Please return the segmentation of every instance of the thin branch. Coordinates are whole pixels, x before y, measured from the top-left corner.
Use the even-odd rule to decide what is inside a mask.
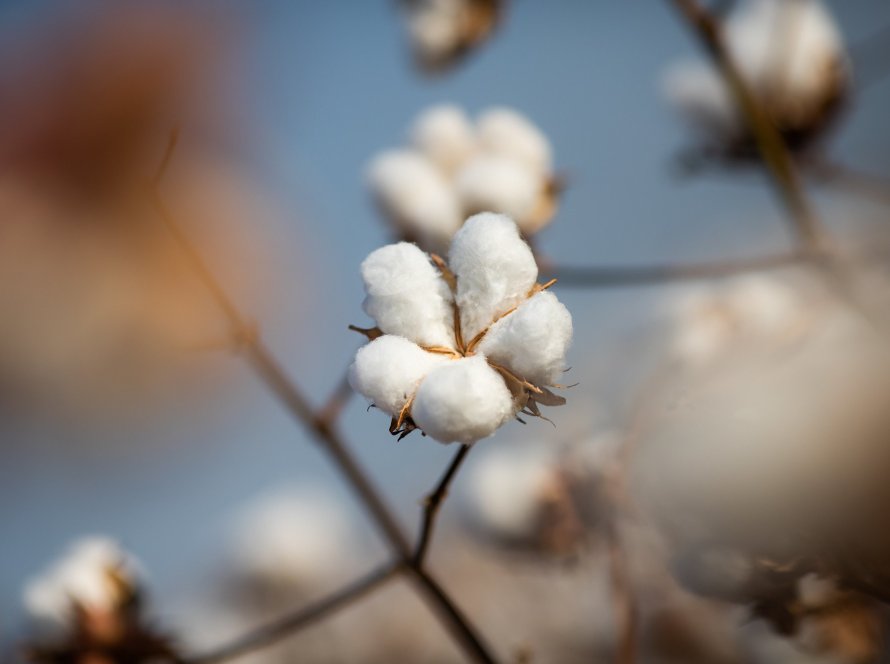
[[[618,525],[613,523],[609,539],[609,561],[613,607],[613,613],[616,624],[615,664],[634,664],[637,660],[638,614],[637,608],[626,558],[617,529]]]
[[[343,375],[332,393],[319,412],[319,418],[331,424],[335,423],[343,410],[348,404],[354,393],[348,379],[348,370]]]
[[[413,564],[419,568],[423,565],[431,539],[437,516],[441,505],[447,495],[449,487],[464,460],[471,449],[471,445],[463,444],[458,450],[433,492],[425,498],[421,529],[420,534],[413,558]]]
[[[430,602],[430,606],[471,660],[486,663],[496,661],[469,621],[457,608],[438,583],[423,570],[413,567],[411,549],[393,513],[351,453],[330,422],[316,415],[305,397],[261,339],[256,327],[240,312],[205,261],[163,202],[158,192],[159,179],[165,172],[178,137],[174,131],[165,155],[165,159],[151,188],[151,200],[158,215],[228,320],[248,362],[258,376],[277,397],[298,423],[304,427],[330,456],[373,520],[378,529],[390,545],[401,564],[408,565],[413,578]]]
[[[548,266],[542,274],[547,277],[552,276],[557,277],[559,286],[574,288],[598,288],[653,285],[674,282],[725,277],[759,271],[780,269],[805,264],[814,261],[820,257],[816,252],[792,251],[752,258],[729,259],[719,261],[685,264],[669,264],[646,266],[587,267],[579,266]]]
[[[827,243],[822,227],[806,199],[796,167],[781,135],[749,87],[725,44],[720,23],[710,12],[695,0],[670,0],[697,34],[702,45],[710,55],[721,72],[756,142],[772,181],[781,199],[791,214],[790,218],[800,245],[810,250],[824,248]]]
[[[287,637],[368,595],[394,578],[401,570],[400,564],[389,563],[359,579],[332,594],[254,630],[230,643],[207,652],[184,660],[184,664],[214,664],[235,659],[271,645]]]
[[[804,173],[824,184],[874,201],[886,205],[890,205],[890,179],[856,170],[841,164],[826,160],[820,159],[807,162]]]

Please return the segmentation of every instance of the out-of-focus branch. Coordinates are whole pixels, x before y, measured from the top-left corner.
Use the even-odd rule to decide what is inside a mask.
[[[348,371],[346,371],[340,379],[335,388],[319,412],[319,417],[325,421],[331,424],[335,423],[343,410],[349,402],[354,392],[348,380]]]
[[[890,179],[859,171],[841,164],[824,159],[815,159],[807,162],[803,173],[824,184],[874,201],[886,205],[890,204]]]
[[[414,565],[418,567],[422,567],[428,550],[437,516],[442,503],[447,495],[449,487],[472,446],[464,444],[458,450],[433,492],[425,498],[421,529],[413,559]]]
[[[243,316],[161,198],[158,186],[171,158],[179,136],[175,131],[171,136],[160,168],[151,184],[151,200],[158,215],[226,317],[246,359],[256,374],[277,397],[297,422],[305,428],[329,455],[361,502],[392,549],[396,558],[425,598],[443,625],[472,661],[487,663],[496,661],[476,630],[434,578],[413,563],[413,553],[393,513],[367,475],[354,458],[332,423],[314,411],[308,401],[261,339],[256,326]]]
[[[616,638],[615,647],[615,664],[633,664],[637,661],[638,613],[625,552],[621,544],[620,537],[617,531],[618,525],[613,523],[608,545],[612,596]]]
[[[215,664],[235,659],[270,645],[298,632],[302,629],[355,602],[379,588],[392,579],[401,571],[400,564],[389,563],[316,602],[300,608],[248,633],[244,636],[211,651],[184,660],[184,664]]]
[[[787,207],[800,246],[812,250],[827,248],[827,239],[821,226],[804,194],[800,178],[792,158],[779,132],[759,101],[749,87],[725,44],[720,23],[709,11],[695,0],[667,0],[673,4],[697,34],[702,45],[709,54],[721,72],[755,140],[772,181],[783,203]]]
[[[558,278],[558,286],[578,288],[597,288],[635,286],[642,286],[672,282],[725,277],[754,272],[779,269],[801,265],[816,261],[822,255],[815,251],[793,251],[757,257],[685,264],[640,266],[619,266],[611,267],[589,266],[545,266],[542,270],[542,275],[546,278]]]

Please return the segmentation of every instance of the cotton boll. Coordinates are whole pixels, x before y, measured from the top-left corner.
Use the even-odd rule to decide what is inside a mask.
[[[536,262],[529,246],[521,239],[516,225],[508,216],[492,213],[481,213],[471,217],[454,237],[449,254],[449,266],[457,278],[456,300],[461,312],[461,327],[464,340],[468,342],[491,324],[496,317],[505,313],[525,300],[535,284],[538,273]]]
[[[428,108],[417,117],[410,132],[411,141],[415,148],[421,151],[446,174],[451,174],[465,162],[475,151],[475,142],[474,131],[469,119],[463,109],[454,105],[439,105]]]
[[[297,486],[274,489],[260,496],[236,518],[233,533],[233,557],[237,571],[246,581],[268,586],[312,587],[343,576],[351,567],[354,561],[351,556],[356,544],[352,540],[352,525],[341,504],[322,490]]]
[[[506,366],[515,374],[536,385],[544,386],[556,383],[565,368],[565,356],[572,339],[572,318],[566,307],[548,290],[536,294],[518,307],[515,311],[496,322],[486,334],[479,346],[479,350],[496,363]]]
[[[449,59],[455,51],[460,50],[463,39],[462,17],[463,11],[461,0],[421,0],[423,1],[411,3],[408,18],[408,27],[413,45],[422,63],[434,67],[437,62]]]
[[[452,293],[437,268],[430,261],[429,257],[415,245],[403,242],[385,246],[372,252],[362,264],[361,271],[367,295],[363,304],[365,312],[375,320],[379,328],[385,333],[404,337],[421,345],[431,346],[454,347]]]
[[[534,540],[539,535],[549,502],[559,491],[560,480],[552,456],[543,452],[511,448],[490,452],[477,462],[469,479],[467,512],[470,520],[474,525],[495,538],[511,542]]]
[[[772,93],[784,100],[803,107],[820,103],[821,98],[830,91],[834,78],[845,64],[842,52],[842,40],[833,21],[818,0],[799,0],[792,2],[772,0],[751,0],[732,16],[726,30],[728,47],[735,57],[744,75],[763,93]],[[793,106],[783,110],[793,111]]]
[[[538,202],[544,194],[547,182],[521,162],[505,156],[483,154],[474,158],[461,169],[456,178],[456,190],[465,210],[470,213],[485,212],[497,212],[509,216],[525,231],[530,233],[538,230],[538,220],[535,215]]]
[[[469,444],[491,435],[516,413],[512,395],[500,375],[486,363],[484,356],[476,356],[449,362],[431,371],[419,386],[411,411],[412,419],[426,434],[443,443],[458,442]]]
[[[41,636],[50,639],[67,637],[73,628],[77,608],[90,612],[106,613],[115,611],[135,592],[138,584],[138,563],[124,552],[113,540],[102,537],[88,537],[74,542],[62,558],[40,576],[28,582],[23,592],[25,608]]]
[[[357,351],[354,363],[350,366],[349,381],[353,388],[368,399],[378,408],[396,418],[408,400],[415,392],[419,383],[431,370],[451,360],[447,356],[430,353],[404,338],[390,335],[385,335],[374,340]]]
[[[521,114],[511,109],[498,107],[485,110],[477,119],[477,136],[481,148],[492,153],[520,161],[541,177],[548,177],[552,172],[552,151],[548,139],[537,127]]]
[[[455,231],[461,226],[463,216],[458,199],[451,185],[430,159],[415,150],[390,150],[379,155],[371,162],[367,174],[368,185],[387,218],[408,236],[414,238],[437,251],[447,246]]]

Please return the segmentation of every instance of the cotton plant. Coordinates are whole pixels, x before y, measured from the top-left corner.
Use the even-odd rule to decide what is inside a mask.
[[[462,108],[452,105],[437,105],[424,110],[410,128],[408,146],[381,151],[371,162],[367,170],[368,186],[383,215],[403,239],[416,242],[428,250],[443,253],[465,219],[475,213],[488,211],[506,214],[517,223],[525,237],[530,238],[548,224],[556,214],[561,188],[560,179],[554,171],[552,146],[543,132],[518,111],[504,107],[484,109],[473,122]]]
[[[321,489],[298,486],[284,486],[269,490],[250,502],[233,520],[231,535],[231,555],[232,571],[240,586],[254,596],[270,597],[284,593],[291,600],[294,591],[309,592],[342,577],[356,562],[353,555],[356,548],[353,536],[353,524],[339,501]]]
[[[453,237],[447,262],[407,242],[385,246],[371,253],[360,266],[366,292],[364,309],[377,326],[365,331],[371,341],[359,349],[349,372],[350,385],[391,418],[390,432],[401,437],[416,429],[440,442],[470,444],[487,437],[521,413],[540,417],[539,405],[560,405],[566,400],[552,393],[565,369],[565,358],[572,336],[572,316],[548,288],[553,282],[537,284],[538,269],[533,255],[512,219],[495,213],[480,213],[470,218]]]
[[[825,301],[809,296],[791,307],[771,307],[757,331],[735,338],[721,350],[720,360],[671,383],[663,394],[653,396],[649,411],[640,423],[633,468],[633,495],[664,537],[675,574],[684,587],[705,596],[742,605],[781,634],[804,636],[808,648],[830,653],[842,648],[831,635],[838,624],[855,634],[856,651],[866,650],[874,606],[867,595],[886,596],[889,587],[886,563],[890,540],[885,534],[886,470],[890,457],[886,434],[890,431],[890,372],[885,337],[848,307],[825,295]],[[806,579],[812,575],[835,583],[841,592],[817,603]]]
[[[406,27],[416,62],[427,73],[443,72],[455,66],[486,40],[499,21],[504,10],[505,0],[401,0]]]
[[[174,655],[170,643],[145,625],[142,606],[143,584],[139,563],[113,540],[105,537],[92,536],[75,541],[61,558],[40,575],[26,583],[23,595],[24,605],[32,626],[32,636],[28,645],[29,656],[37,662],[146,662]]]
[[[810,148],[823,136],[843,106],[851,88],[851,68],[838,27],[820,0],[747,0],[726,20],[724,32],[725,43],[745,82],[793,151],[803,152]],[[756,145],[742,112],[720,71],[712,64],[699,61],[681,61],[668,68],[663,81],[664,93],[668,100],[702,137],[705,150],[733,158],[742,158],[756,154]]]

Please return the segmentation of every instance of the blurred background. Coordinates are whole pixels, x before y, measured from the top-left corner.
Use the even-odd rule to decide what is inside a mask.
[[[170,128],[179,125],[182,138],[161,186],[169,206],[183,218],[195,242],[302,388],[318,406],[335,389],[361,340],[347,325],[367,326],[358,266],[367,253],[393,238],[364,188],[364,169],[376,152],[402,143],[413,117],[431,103],[458,103],[473,113],[492,105],[510,105],[527,115],[548,136],[568,185],[556,220],[538,237],[539,252],[557,265],[636,265],[753,256],[791,247],[785,217],[761,171],[685,176],[676,159],[691,138],[662,99],[661,76],[668,62],[699,52],[691,35],[666,3],[513,0],[491,40],[447,75],[423,76],[413,65],[397,3],[385,0],[150,3],[4,1],[0,4],[0,209],[0,416],[0,641],[11,642],[22,629],[21,588],[73,539],[92,532],[114,536],[138,556],[149,577],[154,616],[189,643],[209,645],[239,632],[254,621],[221,611],[233,524],[262,496],[283,487],[335,505],[353,542],[343,578],[320,579],[323,590],[385,558],[386,551],[324,456],[231,350],[220,349],[224,322],[132,193],[159,165]],[[687,287],[658,285],[595,290],[556,289],[576,320],[567,406],[549,413],[557,427],[538,420],[508,426],[479,447],[548,446],[620,427],[665,335],[664,305]],[[608,577],[590,562],[539,566],[478,551],[485,546],[459,534],[461,493],[467,491],[473,458],[446,508],[431,563],[447,581],[466,558],[477,565],[453,583],[457,599],[507,654],[522,650],[522,621],[539,622],[530,606],[537,583],[559,591],[572,618],[556,619],[539,661],[567,661],[580,632],[609,633]],[[342,418],[342,430],[407,526],[415,527],[419,499],[433,486],[453,451],[415,434],[399,443],[388,434],[386,418],[354,396]],[[890,174],[890,44],[871,42],[868,85],[854,96],[828,149],[837,161],[876,175]],[[813,197],[830,229],[844,239],[874,237],[887,223],[888,207],[861,197],[817,191]],[[890,5],[880,0],[828,1],[848,44],[868,40],[890,25]],[[474,591],[474,579],[486,578],[503,594]],[[443,645],[431,662],[456,658],[451,646]],[[355,661],[333,651],[318,661]],[[491,598],[518,595],[503,608]]]

